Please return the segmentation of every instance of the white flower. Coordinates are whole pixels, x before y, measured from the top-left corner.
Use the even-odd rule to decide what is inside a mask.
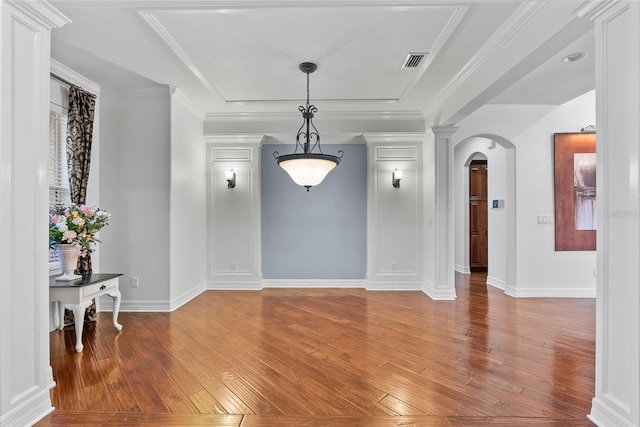
[[[72,223],[79,226],[83,226],[85,224],[85,220],[79,217],[77,217],[72,220]]]
[[[56,226],[60,232],[61,231],[63,233],[67,231],[68,229],[67,223],[65,217],[60,217]]]
[[[73,230],[68,230],[63,233],[62,240],[65,241],[65,240],[69,242],[70,243],[72,243],[75,238],[77,237],[77,233]]]

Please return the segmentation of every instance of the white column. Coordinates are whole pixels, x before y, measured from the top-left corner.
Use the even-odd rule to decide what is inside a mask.
[[[640,426],[640,221],[639,163],[640,147],[640,2],[592,2],[581,15],[595,22],[596,58],[596,72],[598,205],[596,339],[596,389],[589,418],[599,426]]]
[[[0,426],[21,426],[32,425],[52,410],[49,390],[54,385],[49,360],[48,309],[48,182],[47,178],[48,158],[48,134],[50,30],[70,22],[46,2],[2,1],[0,5],[0,221],[3,227],[0,249],[0,270],[2,274],[0,287]]]
[[[453,199],[454,193],[453,164],[453,135],[459,128],[452,126],[437,126],[432,128],[435,138],[434,145],[435,203],[434,221],[435,233],[435,270],[435,283],[423,290],[433,299],[455,299],[456,295],[454,283],[454,210]]]

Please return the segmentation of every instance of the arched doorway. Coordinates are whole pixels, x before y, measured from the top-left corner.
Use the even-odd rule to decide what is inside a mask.
[[[512,295],[516,285],[516,205],[515,182],[515,146],[505,139],[496,135],[482,134],[465,138],[454,146],[454,263],[456,271],[463,273],[470,273],[469,178],[469,166],[474,159],[486,159],[488,166],[488,199],[487,222],[489,239],[488,244],[488,261],[487,284],[497,287]]]

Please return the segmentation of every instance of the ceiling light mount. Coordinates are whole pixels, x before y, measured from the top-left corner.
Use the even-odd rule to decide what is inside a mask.
[[[317,70],[317,64],[309,62],[304,62],[299,65],[299,69],[306,74],[307,86],[307,93],[306,104],[298,107],[302,115],[303,122],[296,135],[296,146],[293,154],[280,155],[276,150],[273,155],[278,165],[286,171],[295,183],[306,188],[308,193],[310,187],[320,184],[329,172],[339,164],[344,153],[342,149],[338,151],[339,156],[324,154],[321,149],[319,132],[314,125],[312,120],[318,108],[310,104],[309,87],[309,74]],[[301,149],[301,154],[297,151]],[[317,152],[313,151],[317,148]]]

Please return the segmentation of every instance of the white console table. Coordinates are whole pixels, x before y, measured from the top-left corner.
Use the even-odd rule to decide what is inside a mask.
[[[119,311],[121,295],[119,289],[119,278],[123,274],[99,274],[95,273],[85,277],[70,281],[56,281],[56,275],[49,278],[49,302],[58,302],[59,317],[58,315],[59,322],[57,328],[61,331],[64,327],[64,311],[65,307],[73,311],[75,318],[76,346],[75,347],[77,352],[82,352],[83,348],[82,339],[82,335],[84,323],[84,314],[86,309],[91,303],[92,299],[104,295],[108,295],[113,298],[113,326],[119,331],[123,328],[117,321]]]

